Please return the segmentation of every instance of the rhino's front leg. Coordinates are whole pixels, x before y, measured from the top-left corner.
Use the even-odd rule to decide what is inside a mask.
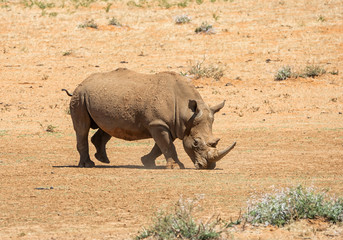
[[[156,126],[151,126],[150,131],[150,132],[160,150],[164,155],[166,159],[167,163],[167,168],[170,169],[174,168],[176,163],[178,165],[180,169],[184,169],[185,168],[183,164],[179,161],[175,147],[173,143],[173,140],[171,135],[168,129],[164,126],[158,125],[154,125]]]
[[[152,149],[148,154],[143,156],[141,159],[142,162],[145,167],[150,168],[155,168],[156,166],[155,162],[156,158],[160,156],[162,153],[160,149],[156,143],[155,143],[153,148]]]

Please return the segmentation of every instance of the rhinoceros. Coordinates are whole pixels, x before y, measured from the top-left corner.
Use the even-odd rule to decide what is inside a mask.
[[[166,167],[170,169],[175,167],[184,168],[184,164],[179,161],[175,147],[173,143],[176,138],[181,139],[185,150],[197,169],[214,169],[217,162],[233,149],[236,143],[219,152],[216,147],[220,138],[214,138],[212,134],[212,126],[214,119],[214,114],[224,107],[225,101],[215,106],[209,107],[203,100],[198,92],[184,76],[171,72],[164,72],[153,74],[142,74],[124,68],[120,68],[110,72],[92,74],[76,87],[72,95],[66,91],[71,98],[70,105],[70,112],[77,139],[77,149],[80,156],[79,167],[95,167],[94,162],[90,158],[89,153],[88,136],[90,128],[99,130],[90,138],[96,149],[95,158],[104,163],[110,163],[106,151],[106,143],[113,137],[130,141],[150,138],[154,139],[155,143],[150,153],[140,158],[145,167],[150,168],[156,167],[155,162],[156,158],[163,154],[167,162]]]

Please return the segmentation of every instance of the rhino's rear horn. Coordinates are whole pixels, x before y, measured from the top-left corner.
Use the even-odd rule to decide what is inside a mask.
[[[206,159],[210,162],[216,162],[223,158],[225,156],[235,147],[236,143],[235,141],[231,146],[223,150],[219,151],[218,152],[216,155],[209,159]]]

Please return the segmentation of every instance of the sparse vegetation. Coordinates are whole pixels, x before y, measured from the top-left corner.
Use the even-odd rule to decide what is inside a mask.
[[[291,67],[287,66],[280,68],[276,74],[274,78],[277,82],[278,81],[284,80],[291,77],[292,76],[292,72]]]
[[[181,72],[180,74],[184,76],[190,75],[194,77],[195,79],[204,78],[213,78],[217,81],[224,76],[224,71],[223,67],[219,66],[212,66],[214,65],[205,66],[203,65],[205,60],[201,61],[203,62],[197,62],[194,66],[193,64],[187,72]]]
[[[72,50],[66,50],[68,51],[64,51],[62,54],[62,56],[68,56],[72,54]]]
[[[246,215],[247,221],[253,224],[258,224],[282,226],[298,219],[307,219],[322,218],[335,223],[343,221],[343,198],[331,198],[324,192],[319,192],[312,188],[305,188],[300,185],[293,188],[284,189],[280,191],[277,191],[272,194],[266,194],[261,199],[255,200],[249,203],[248,210]]]
[[[191,21],[191,17],[187,16],[189,15],[184,14],[182,15],[176,16],[175,19],[175,23],[178,24],[182,24],[189,23]]]
[[[179,7],[180,7],[184,8],[188,6],[189,1],[188,0],[184,0],[180,2],[176,5]]]
[[[78,25],[79,28],[92,28],[97,29],[98,27],[99,26],[95,23],[94,19],[90,19],[92,20],[87,20],[82,24]]]
[[[23,0],[23,4],[27,7],[31,7],[30,8],[34,6],[36,6],[42,10],[46,9],[47,8],[51,8],[55,7],[55,3],[51,2],[49,2],[33,0],[27,1],[29,0],[25,0],[24,2]]]
[[[223,227],[221,227],[222,223],[219,217],[213,217],[204,223],[199,221],[195,220],[193,214],[194,210],[198,207],[199,198],[194,200],[180,198],[175,207],[174,212],[169,214],[161,212],[157,215],[153,225],[147,229],[143,229],[143,231],[135,238],[138,240],[152,237],[155,239],[188,239],[192,240],[211,239],[219,239]]]
[[[138,7],[142,8],[155,6],[156,4],[160,7],[163,8],[168,9],[175,6],[183,8],[187,7],[188,5],[191,1],[189,0],[181,0],[180,2],[174,1],[170,2],[167,0],[147,1],[149,0],[138,0],[138,2],[135,1],[135,0],[131,0],[127,2],[127,5],[130,6]]]
[[[147,0],[139,0],[137,4],[136,1],[132,0],[130,1],[128,1],[127,4],[129,6],[137,7],[141,8],[148,7],[150,6]]]
[[[107,3],[107,6],[104,8],[106,13],[108,13],[109,12],[111,7],[113,4],[114,3]]]
[[[51,12],[47,15],[49,15],[49,17],[55,17],[59,14],[56,12]]]
[[[297,76],[301,77],[305,77],[304,78],[308,77],[312,77],[313,78],[319,76],[320,76],[326,73],[326,70],[320,66],[316,65],[308,65],[310,66],[306,66],[304,70]]]
[[[323,67],[316,65],[309,65],[299,72],[294,72],[290,66],[285,66],[279,69],[277,73],[275,74],[274,78],[276,81],[280,81],[285,80],[288,78],[294,77],[295,78],[301,77],[302,78],[309,78],[309,77],[313,78],[319,76],[320,76],[326,73],[326,71]],[[329,72],[334,75],[337,73],[338,75],[338,71],[336,72]]]
[[[96,1],[97,0],[71,0],[71,1],[76,9],[80,6],[83,7],[89,7],[92,3]]]
[[[257,225],[261,224],[266,226],[273,225],[280,227],[300,219],[311,219],[320,218],[334,223],[343,222],[343,198],[334,198],[327,195],[327,191],[319,191],[313,188],[307,188],[300,185],[296,187],[279,190],[275,190],[272,194],[266,194],[259,198],[253,197],[248,203],[248,208],[246,213],[242,217],[241,213],[236,221],[230,221],[226,223],[218,217],[212,217],[205,223],[194,219],[193,214],[198,206],[199,198],[193,200],[180,198],[175,207],[174,211],[171,213],[160,212],[154,220],[154,224],[147,229],[143,229],[135,239],[138,240],[147,238],[152,239],[219,239],[224,231],[229,228],[240,223]]]
[[[339,74],[339,70],[333,70],[329,72],[331,75],[338,75]]]
[[[172,7],[174,5],[170,3],[169,4],[168,0],[158,0],[159,3],[158,6],[164,8],[168,9]]]
[[[8,130],[0,130],[0,137],[4,136],[8,134]]]
[[[55,7],[55,3],[54,2],[50,2],[34,0],[24,0],[21,2],[25,7],[32,8],[33,6],[37,6],[37,7],[42,10],[41,15],[43,16],[47,15],[47,13],[46,9]],[[55,12],[53,12],[48,14],[49,17],[53,17],[57,16],[57,13]]]
[[[111,17],[113,18],[109,21],[109,25],[115,26],[119,27],[123,25],[114,17]]]
[[[50,132],[51,133],[55,132],[56,127],[52,125],[48,125],[46,129],[46,132]]]
[[[195,31],[198,35],[200,33],[209,34],[215,34],[215,30],[214,30],[213,26],[206,22],[203,22],[199,28],[198,26],[195,30]]]
[[[319,15],[317,19],[317,21],[321,22],[325,22],[326,20],[324,16],[320,15]]]
[[[215,13],[213,13],[212,16],[215,21],[218,21],[220,17],[220,16]]]

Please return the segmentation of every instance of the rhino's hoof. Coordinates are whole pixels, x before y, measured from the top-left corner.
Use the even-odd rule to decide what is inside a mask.
[[[172,164],[168,164],[167,162],[166,169],[174,169],[176,167]]]
[[[95,163],[92,161],[90,160],[86,162],[80,162],[78,166],[82,168],[91,168],[95,167]]]
[[[146,156],[142,156],[144,157],[141,157],[141,161],[145,168],[151,169],[156,168],[156,165],[154,160],[150,160],[152,159]]]
[[[184,164],[180,162],[181,163],[178,163],[180,169],[185,169],[185,168]]]
[[[95,158],[99,161],[103,163],[108,163],[106,164],[110,163],[110,162],[107,156],[102,155],[104,154],[95,153]]]

